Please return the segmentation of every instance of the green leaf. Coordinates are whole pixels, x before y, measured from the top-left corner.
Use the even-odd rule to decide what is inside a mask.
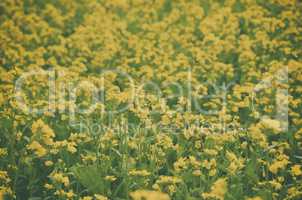
[[[250,160],[246,166],[245,172],[246,172],[247,177],[254,182],[258,182],[258,177],[256,171],[257,167],[256,165],[256,161],[257,160],[254,159]]]
[[[101,176],[101,172],[99,171],[97,166],[95,165],[82,166],[78,165],[79,166],[73,166],[71,169],[75,176],[82,185],[87,188],[90,192],[95,193],[99,193],[104,194],[105,190],[105,183]]]

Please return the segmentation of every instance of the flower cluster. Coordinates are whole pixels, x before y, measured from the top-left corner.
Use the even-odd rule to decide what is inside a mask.
[[[258,200],[295,200],[302,199],[302,38],[302,2],[297,0],[111,0],[0,0],[0,199],[119,200],[192,200],[207,199],[230,200],[235,199]]]

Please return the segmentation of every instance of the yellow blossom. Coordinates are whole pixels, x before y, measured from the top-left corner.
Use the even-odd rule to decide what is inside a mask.
[[[220,178],[213,184],[209,193],[204,193],[203,192],[202,197],[206,199],[212,198],[215,198],[221,200],[223,200],[226,192],[227,192],[227,179],[225,178]]]
[[[302,175],[302,173],[301,166],[299,165],[295,165],[291,167],[291,171],[292,175],[297,176],[298,176]]]
[[[149,200],[170,200],[169,196],[168,195],[158,191],[139,190],[138,191],[132,192],[130,193],[130,197],[131,196],[133,200],[144,200],[142,199]]]
[[[47,150],[38,142],[37,141],[33,141],[29,146],[28,144],[28,148],[29,150],[33,150],[38,157],[42,157],[46,155],[47,154]]]

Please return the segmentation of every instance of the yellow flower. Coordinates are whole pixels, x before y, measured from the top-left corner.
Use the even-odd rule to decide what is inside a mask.
[[[47,151],[39,142],[35,141],[33,141],[29,146],[28,144],[28,148],[29,150],[33,150],[35,154],[39,157],[42,157],[46,155]]]
[[[45,184],[44,187],[49,190],[54,188],[54,186],[49,184]]]
[[[90,162],[95,162],[97,158],[96,157],[95,155],[88,155],[90,154],[86,155],[81,154],[81,157],[82,161],[87,162],[92,161]]]
[[[92,200],[93,198],[89,196],[88,196],[81,198],[81,200]]]
[[[233,175],[235,174],[237,170],[241,169],[244,165],[241,163],[243,163],[242,159],[238,159],[236,155],[232,152],[227,151],[226,153],[226,157],[227,157],[230,163],[228,167],[228,171]]]
[[[34,133],[33,137],[41,138],[43,142],[47,145],[52,145],[53,143],[53,139],[55,136],[55,135],[52,129],[40,119],[33,123],[31,128],[33,135]],[[39,137],[40,136],[42,137]]]
[[[238,169],[236,164],[233,162],[231,162],[228,167],[228,169],[227,167],[228,171],[232,174],[236,174],[235,173],[237,170]]]
[[[69,179],[68,177],[63,175],[63,173],[59,173],[59,172],[57,173],[53,173],[50,175],[50,179],[51,177],[55,182],[64,184],[64,186],[68,186],[69,184]]]
[[[202,145],[201,141],[195,141],[195,145],[194,145],[196,149],[201,149],[201,143]]]
[[[227,179],[225,178],[220,178],[213,184],[209,193],[203,193],[202,196],[203,198],[208,199],[215,198],[221,200],[223,200],[226,192],[227,192]]]
[[[261,123],[262,127],[268,129],[272,130],[274,133],[278,133],[282,130],[281,127],[280,121],[267,118],[266,118],[262,120]]]
[[[211,169],[209,172],[209,176],[211,176],[211,177],[216,175],[217,171],[216,169]]]
[[[0,171],[0,180],[6,182],[7,183],[11,181],[8,175],[7,171]]]
[[[93,197],[89,196],[84,196],[86,197],[82,197],[81,200],[93,200]]]
[[[252,125],[249,129],[249,134],[251,138],[255,141],[259,142],[259,145],[264,148],[266,148],[268,145],[266,136],[263,134],[259,126],[260,125]]]
[[[104,196],[99,194],[95,194],[94,197],[95,195],[96,200],[108,200],[108,198]]]
[[[44,165],[45,163],[45,166],[52,166],[53,164],[53,162],[48,160],[49,161],[45,161]]]
[[[106,176],[105,179],[106,180],[113,182],[114,181],[117,179],[115,176]]]
[[[284,160],[279,160],[274,162],[269,166],[269,170],[274,174],[276,174],[279,170],[286,169],[284,168],[288,165],[289,161],[286,159],[282,159]]]
[[[75,196],[74,192],[71,190],[69,190],[66,194],[67,199],[68,198],[73,198],[71,197]]]
[[[216,150],[212,149],[204,149],[204,153],[211,156],[216,156],[218,153]]]
[[[172,176],[160,176],[158,180],[155,182],[158,184],[174,184],[181,183],[182,181],[180,178]]]
[[[68,142],[67,145],[67,151],[71,153],[73,153],[77,152],[76,145],[76,143],[74,142]]]
[[[289,200],[291,199],[295,199],[295,197],[301,197],[302,193],[302,192],[298,187],[292,186],[294,187],[290,187],[287,192],[289,196],[287,199]]]
[[[194,170],[192,174],[195,176],[201,176],[202,173],[201,170]]]
[[[262,198],[257,196],[258,197],[252,197],[245,199],[248,200],[264,200]]]
[[[291,167],[291,172],[293,176],[298,176],[302,175],[301,166],[299,165],[295,165]]]
[[[201,188],[208,188],[200,199],[225,199],[229,181],[235,189],[240,184],[222,177],[240,175],[250,186],[249,171],[261,176],[261,181],[255,184],[252,194],[244,194],[237,199],[262,200],[259,196],[267,186],[272,189],[272,199],[301,199],[302,187],[301,183],[302,171],[299,155],[302,144],[302,120],[301,113],[302,99],[298,97],[302,90],[302,53],[301,0],[190,0],[158,0],[154,1],[140,0],[68,0],[44,1],[0,0],[1,19],[0,26],[0,126],[3,130],[0,136],[0,163],[7,171],[0,171],[0,200],[6,199],[3,194],[11,195],[10,200],[22,196],[22,190],[11,191],[10,187],[15,188],[11,179],[27,170],[17,164],[43,163],[31,166],[33,173],[55,169],[48,175],[50,183],[44,185],[46,192],[41,192],[41,198],[59,199],[108,200],[105,196],[90,191],[76,194],[70,189],[69,173],[87,170],[79,175],[93,179],[92,174],[106,182],[102,187],[111,197],[120,192],[114,184],[127,168],[132,187],[142,189],[129,194],[131,199],[169,199],[180,188],[186,188],[188,193],[184,199],[194,196],[199,189],[200,179],[207,178],[210,182],[204,182]],[[284,123],[271,117],[287,114],[296,131],[289,140],[285,133],[281,137]],[[254,161],[253,152],[257,152],[257,167],[252,170],[242,170],[245,162]],[[27,72],[36,74],[23,80],[22,87],[18,89],[17,84]],[[80,177],[73,177],[73,183],[85,186]],[[108,174],[102,175],[100,164],[108,167]],[[40,75],[40,71],[53,74],[53,77]],[[37,176],[37,182],[44,182],[44,176]],[[154,191],[143,190],[151,184]],[[184,181],[187,174],[192,180]],[[25,106],[18,105],[21,98]],[[284,69],[284,76],[279,74]]]
[[[151,173],[146,170],[130,170],[129,173],[129,175],[134,176],[144,176],[142,177],[146,176],[149,176],[150,174]]]
[[[187,160],[186,158],[182,158],[182,157],[178,159],[174,164],[174,168],[176,172],[181,172],[179,171],[183,170],[187,169],[188,165],[187,164]]]
[[[274,189],[276,190],[280,190],[282,186],[278,181],[274,180],[270,181],[269,182]]]
[[[44,134],[45,134],[46,137],[54,137],[55,135],[52,129],[47,125],[40,119],[38,120],[32,124],[32,125],[31,129],[33,133],[38,133],[36,132],[40,131]]]
[[[170,200],[170,199],[168,195],[158,191],[139,190],[138,191],[132,192],[130,193],[130,197],[131,196],[133,200]]]
[[[168,188],[168,193],[171,195],[176,192],[176,188],[175,185],[169,185]]]
[[[0,200],[4,200],[9,199],[11,199],[6,197],[7,196],[12,196],[13,192],[12,191],[9,187],[0,186]]]
[[[214,169],[216,166],[216,160],[214,159],[209,160],[211,161],[205,160],[203,161],[202,166],[209,170],[212,169]]]
[[[7,149],[5,148],[0,148],[0,157],[3,157],[7,155]]]

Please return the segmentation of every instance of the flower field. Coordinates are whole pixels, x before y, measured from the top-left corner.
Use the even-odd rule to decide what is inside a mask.
[[[296,0],[0,0],[0,200],[231,200],[302,200],[302,1]]]

